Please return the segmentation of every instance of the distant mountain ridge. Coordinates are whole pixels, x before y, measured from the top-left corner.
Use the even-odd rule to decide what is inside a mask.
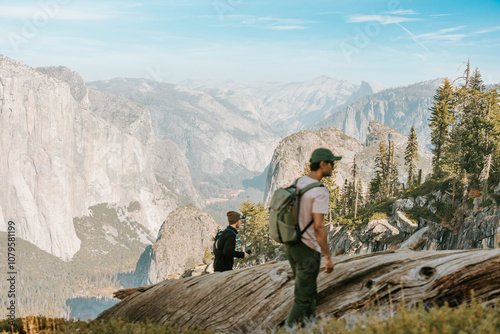
[[[430,115],[429,109],[432,105],[433,98],[437,89],[442,83],[444,79],[436,79],[402,87],[386,89],[377,93],[363,97],[312,126],[310,129],[315,130],[332,126],[339,128],[345,133],[362,141],[365,141],[367,134],[366,130],[370,121],[374,120],[386,125],[393,127],[403,134],[408,135],[412,126],[414,125],[420,145],[430,147],[430,129],[428,126],[428,122]]]
[[[363,81],[359,87],[344,80],[335,80],[325,75],[303,82],[278,83],[272,82],[244,83],[228,82],[209,82],[183,81],[178,85],[185,85],[191,89],[200,90],[217,97],[229,100],[243,110],[257,112],[270,123],[274,130],[282,136],[288,135],[308,128],[333,113],[338,109],[365,96],[379,92],[383,87],[380,83]]]

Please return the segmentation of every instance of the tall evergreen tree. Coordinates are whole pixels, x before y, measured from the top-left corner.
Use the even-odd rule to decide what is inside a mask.
[[[393,141],[389,141],[389,147],[390,147],[388,159],[389,163],[389,171],[388,169],[389,175],[388,182],[389,196],[393,196],[399,193],[400,184],[399,179],[398,165],[395,159],[395,145]]]
[[[417,137],[414,126],[411,127],[410,133],[408,137],[407,145],[405,151],[405,165],[408,170],[407,189],[411,188],[415,182],[416,166],[416,162],[418,158],[418,144]]]
[[[381,190],[382,184],[382,179],[380,171],[375,171],[375,177],[371,179],[369,186],[369,193],[368,198],[369,196],[369,202],[374,203],[380,201],[382,198],[381,194],[382,194]]]
[[[433,105],[430,109],[431,113],[430,121],[429,125],[431,129],[431,144],[435,147],[432,149],[433,157],[433,177],[440,178],[444,176],[443,168],[446,151],[449,144],[450,128],[454,120],[455,94],[452,86],[449,80],[445,79],[442,86],[439,87],[434,97]]]
[[[267,254],[272,250],[272,241],[269,237],[268,224],[268,211],[262,202],[255,203],[247,200],[247,201],[240,204],[240,212],[247,217],[244,222],[241,239],[242,239],[242,245],[245,251],[250,250],[252,251],[252,255]]]
[[[389,153],[387,148],[383,139],[381,139],[379,143],[379,151],[375,159],[375,166],[376,178],[380,178],[380,183],[378,189],[380,194],[380,198],[387,198],[389,191],[389,167],[390,169],[389,160]]]
[[[474,72],[470,78],[469,85],[469,87],[467,88],[479,91],[483,91],[484,87],[484,83],[481,75],[477,67],[476,68]]]
[[[457,104],[456,121],[453,127],[453,151],[458,154],[453,157],[458,160],[455,164],[459,167],[454,174],[460,175],[461,169],[465,169],[476,181],[483,167],[483,162],[485,157],[493,153],[497,144],[498,132],[498,92],[495,90],[483,91],[482,84],[482,79],[477,68],[470,80],[470,89],[461,88],[456,94],[458,103]]]
[[[352,169],[351,174],[352,177],[351,182],[352,193],[351,196],[352,210],[354,214],[354,215],[356,219],[357,211],[358,190],[357,188],[356,179],[358,175],[358,168],[356,160],[356,156],[354,156]]]

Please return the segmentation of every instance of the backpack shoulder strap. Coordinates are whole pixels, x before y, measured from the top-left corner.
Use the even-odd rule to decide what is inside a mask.
[[[301,196],[306,192],[311,189],[317,187],[324,187],[324,185],[320,182],[314,182],[310,184],[301,189],[300,190],[299,195]]]
[[[223,231],[230,231],[235,235],[236,239],[236,240],[238,243],[237,251],[240,251],[241,247],[241,241],[237,233],[231,229],[229,228],[227,228]]]
[[[308,185],[303,188],[298,192],[299,198],[306,192],[311,189],[317,187],[324,187],[324,185],[320,182],[314,182]],[[313,224],[314,220],[311,220],[303,230],[298,230],[298,231],[300,234],[300,236]],[[297,207],[296,212],[297,221],[298,221],[298,217],[299,207]],[[295,183],[296,186],[296,184],[298,180],[298,178]]]

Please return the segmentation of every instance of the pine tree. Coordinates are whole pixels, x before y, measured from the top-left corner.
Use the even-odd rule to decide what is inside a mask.
[[[407,188],[410,189],[414,184],[416,180],[414,180],[416,171],[416,161],[418,158],[418,143],[414,125],[412,127],[410,133],[408,137],[407,145],[405,151],[405,166],[407,167],[408,171]]]
[[[354,211],[354,218],[358,218],[357,217],[358,208],[360,208],[364,206],[363,189],[363,184],[361,178],[358,178],[357,184],[356,187],[356,193]]]
[[[453,152],[459,154],[454,157],[458,160],[455,164],[459,168],[454,172],[454,176],[461,173],[460,169],[465,169],[468,173],[473,175],[473,179],[477,180],[482,169],[484,157],[493,153],[497,144],[498,132],[498,92],[494,90],[486,91],[482,91],[482,79],[477,68],[471,78],[470,89],[463,88],[456,93],[458,102],[456,115],[457,115],[456,121],[453,130]]]
[[[352,210],[354,213],[354,217],[355,219],[357,215],[358,195],[358,191],[357,187],[356,180],[358,173],[358,168],[356,160],[356,156],[354,156],[352,169],[351,174],[352,178],[351,182],[352,194],[351,193]]]
[[[380,194],[379,198],[385,198],[388,196],[389,188],[389,153],[385,144],[385,141],[381,139],[379,143],[379,150],[378,154],[375,158],[375,164],[376,178],[380,178],[380,183],[378,187],[378,190]]]
[[[400,185],[399,178],[398,164],[395,160],[395,145],[393,141],[389,141],[390,148],[389,155],[389,187],[388,185],[389,191],[389,196],[393,196],[399,193],[399,189]]]
[[[266,254],[270,252],[269,245],[270,247],[270,240],[268,232],[268,211],[262,202],[255,203],[247,200],[247,201],[240,204],[240,212],[247,217],[244,221],[241,240],[244,251],[251,250],[253,255]]]
[[[345,178],[344,184],[341,191],[341,211],[344,216],[349,214],[350,212],[349,207],[350,189],[350,185],[347,178],[346,180]]]
[[[372,204],[373,203],[380,201],[382,198],[381,194],[382,194],[381,190],[382,184],[382,179],[380,171],[376,171],[375,173],[375,177],[371,179],[369,186],[369,200]]]
[[[337,217],[338,211],[338,202],[340,194],[340,190],[335,180],[337,172],[336,168],[334,168],[332,176],[323,178],[321,182],[322,182],[329,192],[329,211],[326,220],[331,223],[333,219]]]
[[[482,92],[484,87],[484,83],[481,75],[477,67],[476,68],[472,76],[470,77],[469,86],[468,88]]]
[[[444,174],[443,170],[446,151],[449,144],[450,128],[454,120],[454,108],[456,103],[455,98],[455,94],[451,85],[448,79],[445,79],[442,86],[439,87],[434,97],[433,105],[430,109],[431,113],[430,121],[429,125],[431,129],[431,144],[435,147],[432,149],[433,157],[433,174],[435,178],[442,178]]]

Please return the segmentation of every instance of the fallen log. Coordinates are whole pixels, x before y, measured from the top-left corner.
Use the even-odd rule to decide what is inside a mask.
[[[471,300],[470,290],[474,290],[474,297],[488,304],[493,304],[500,300],[500,249],[484,250],[424,251],[391,251],[352,256],[339,256],[334,258],[335,268],[332,274],[319,273],[318,282],[318,298],[317,311],[318,315],[342,316],[347,312],[356,313],[366,311],[368,306],[374,304],[380,307],[379,312],[386,315],[395,312],[396,304],[403,302],[409,307],[419,303],[425,306],[442,305],[447,302],[451,307]],[[258,328],[272,328],[283,322],[292,304],[294,283],[289,265],[287,261],[269,263],[249,268],[183,279],[163,281],[152,286],[139,288],[119,303],[99,315],[97,319],[126,318],[133,321],[149,320],[156,323],[172,322],[182,326],[210,327],[217,332],[249,332]]]

